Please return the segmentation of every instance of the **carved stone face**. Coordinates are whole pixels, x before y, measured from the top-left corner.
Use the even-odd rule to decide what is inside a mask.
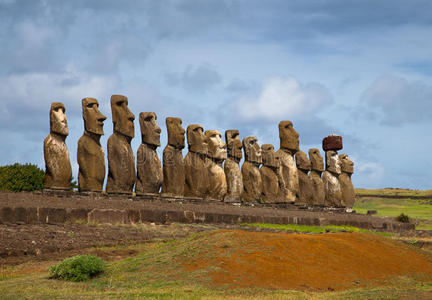
[[[341,167],[339,161],[339,157],[336,151],[332,150],[326,151],[326,155],[325,153],[326,159],[326,170],[336,174],[340,174],[341,172]]]
[[[298,169],[306,171],[310,171],[311,169],[311,163],[309,159],[306,154],[302,151],[298,150],[300,151],[296,152],[295,159],[296,157],[296,164]]]
[[[83,98],[82,101],[82,109],[85,128],[85,131],[99,135],[103,135],[104,133],[103,128],[106,117],[100,112],[99,108],[99,104],[97,100],[93,98]]]
[[[185,146],[185,135],[184,137],[185,132],[184,128],[180,125],[182,125],[182,120],[179,118],[171,117],[167,117],[166,119],[166,123],[168,134],[168,144],[176,148],[177,149],[183,149]]]
[[[205,131],[205,133],[206,138],[207,136],[208,151],[207,156],[218,160],[225,160],[227,155],[226,146],[221,137],[221,133],[219,131],[215,130],[209,130]]]
[[[299,135],[295,130],[291,121],[281,121],[279,124],[280,147],[283,148],[291,150],[295,152],[299,150]]]
[[[131,138],[135,137],[134,136],[134,123],[135,117],[133,113],[129,110],[128,105],[128,101],[127,97],[120,95],[111,95],[111,102],[112,116],[114,127],[114,131],[122,134]]]
[[[354,170],[354,164],[350,159],[347,154],[341,154],[339,155],[339,159],[341,166],[341,171],[349,174],[353,174]]]
[[[309,157],[311,164],[311,169],[316,171],[323,172],[324,170],[324,164],[322,156],[321,157],[320,151],[316,148],[311,148],[313,149],[309,149]]]
[[[228,152],[228,156],[233,157],[239,160],[243,159],[242,158],[242,143],[239,137],[239,131],[237,130],[229,130],[225,131],[225,137],[227,145]]]
[[[63,103],[58,102],[54,102],[51,104],[50,113],[50,132],[53,133],[59,134],[64,136],[68,136],[68,130],[67,119],[65,113],[65,107]]]
[[[255,137],[251,136],[243,139],[243,147],[245,155],[245,160],[249,162],[258,163],[258,164],[262,163],[262,155],[260,146],[258,144],[258,139]]]
[[[160,139],[161,129],[157,123],[157,121],[156,123],[157,118],[156,114],[153,112],[141,112],[139,116],[140,127],[142,136],[142,143],[148,144],[156,146],[160,146]]]
[[[270,167],[277,168],[280,166],[280,157],[278,153],[274,151],[274,146],[271,144],[264,144],[261,146],[262,152],[262,161],[263,165]]]
[[[208,146],[206,141],[207,139],[205,135],[204,136],[203,127],[200,125],[189,125],[187,128],[187,138],[189,150],[191,152],[193,152],[206,155],[208,151]]]

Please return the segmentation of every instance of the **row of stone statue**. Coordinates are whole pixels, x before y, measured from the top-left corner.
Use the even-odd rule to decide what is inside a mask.
[[[351,179],[353,164],[345,153],[338,156],[337,151],[342,149],[342,137],[333,135],[324,139],[323,146],[325,152],[326,170],[319,149],[309,149],[309,159],[306,154],[299,150],[299,136],[290,121],[280,121],[279,126],[280,148],[276,153],[272,144],[265,144],[260,147],[256,137],[246,137],[241,142],[238,129],[225,131],[226,145],[222,140],[221,134],[216,130],[204,131],[201,125],[188,125],[187,130],[188,153],[184,159],[181,152],[185,145],[185,132],[180,118],[168,117],[166,123],[168,134],[168,143],[163,152],[163,168],[155,150],[160,146],[160,136],[161,130],[156,121],[158,116],[152,112],[140,112],[139,119],[142,137],[142,142],[137,152],[136,171],[134,154],[131,147],[131,141],[134,136],[134,114],[129,110],[127,97],[114,94],[111,98],[112,118],[115,130],[108,140],[108,177],[106,187],[106,193],[132,193],[134,188],[137,195],[160,192],[164,195],[171,196],[197,197],[229,202],[270,203],[292,203],[303,206],[353,207],[354,201],[354,191]],[[105,176],[105,155],[100,143],[105,117],[99,110],[98,100],[92,98],[83,98],[82,107],[85,131],[78,143],[77,155],[79,167],[78,183],[80,191],[102,192]],[[69,132],[63,103],[56,102],[51,104],[50,115],[50,133],[44,141],[44,154],[46,166],[45,189],[69,189],[72,173],[68,150],[64,142]],[[240,169],[239,164],[244,150],[245,161]]]

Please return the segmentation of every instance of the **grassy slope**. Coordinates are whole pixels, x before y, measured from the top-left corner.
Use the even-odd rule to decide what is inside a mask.
[[[335,292],[310,292],[256,289],[241,289],[209,288],[205,283],[205,274],[197,272],[186,272],[180,266],[177,258],[184,257],[192,259],[199,253],[203,253],[215,247],[226,249],[225,255],[231,255],[231,248],[236,242],[229,238],[229,234],[212,234],[212,231],[193,235],[184,239],[141,245],[146,250],[137,256],[113,262],[108,263],[108,270],[102,275],[87,282],[75,283],[48,279],[47,267],[57,262],[27,264],[15,267],[0,268],[0,293],[2,299],[138,299],[244,299],[395,299],[420,299],[432,296],[432,283],[419,283],[414,278],[404,277],[396,278],[383,287],[377,288],[369,288]],[[29,275],[27,269],[33,270]]]
[[[388,189],[374,190],[356,189],[356,194],[371,195],[395,195],[395,193],[405,196],[408,198],[399,199],[372,197],[358,197],[355,204],[354,209],[360,213],[365,213],[369,210],[378,210],[378,216],[382,216],[395,217],[403,213],[407,215],[416,222],[416,229],[432,230],[432,209],[431,200],[415,199],[409,197],[418,195],[425,196],[432,196],[432,191],[405,190],[401,189]]]

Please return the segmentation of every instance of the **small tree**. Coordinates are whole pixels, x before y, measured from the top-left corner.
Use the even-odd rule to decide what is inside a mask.
[[[88,280],[93,277],[100,273],[104,271],[104,264],[103,260],[98,257],[94,256],[86,255],[78,255],[64,260],[59,264],[51,267],[49,270],[51,274],[51,278],[63,279],[69,281],[83,281]]]
[[[39,168],[35,165],[29,164],[23,164],[16,163],[12,165],[0,166],[0,191],[11,191],[15,192],[28,191],[41,190],[44,185],[44,171]]]

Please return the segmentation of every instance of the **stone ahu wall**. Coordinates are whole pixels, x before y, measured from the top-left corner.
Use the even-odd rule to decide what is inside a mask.
[[[157,147],[161,147],[160,138],[161,131],[155,112],[140,112],[139,119],[142,142],[135,157],[131,144],[134,134],[135,115],[129,110],[127,97],[115,94],[111,98],[111,110],[114,129],[108,140],[107,148],[108,172],[105,190],[108,195],[132,195],[134,191],[137,196],[160,195],[165,197],[194,198],[217,202],[224,202],[251,205],[267,204],[284,206],[289,205],[304,208],[333,208],[341,210],[350,210],[354,204],[354,189],[350,178],[354,171],[353,163],[346,154],[338,155],[337,151],[342,149],[342,136],[331,135],[324,138],[322,144],[325,155],[325,166],[319,149],[308,149],[307,154],[299,149],[299,135],[294,128],[291,121],[280,121],[279,126],[280,148],[276,152],[271,144],[259,145],[257,137],[249,136],[241,140],[239,131],[231,129],[225,132],[225,143],[220,132],[216,130],[206,130],[199,124],[189,125],[185,132],[180,118],[170,117],[166,118],[166,127],[168,131],[168,144],[164,147],[162,165],[156,152]],[[99,140],[104,133],[103,127],[106,118],[99,110],[99,102],[93,98],[83,98],[82,103],[82,111],[85,131],[79,140],[77,153],[79,168],[78,183],[80,192],[102,193],[105,179],[105,154]],[[50,110],[50,133],[44,141],[44,153],[46,168],[45,189],[55,191],[69,190],[72,173],[68,150],[65,141],[69,132],[65,113],[66,109],[62,103],[54,102]],[[181,151],[185,146],[185,133],[187,137],[188,153],[184,158]]]

